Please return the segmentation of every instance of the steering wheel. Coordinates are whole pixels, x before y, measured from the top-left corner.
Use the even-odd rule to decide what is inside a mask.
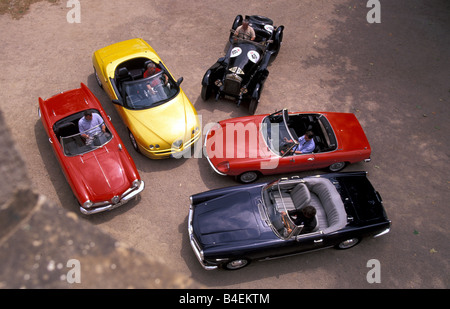
[[[292,152],[293,144],[294,144],[296,143],[288,142],[287,143],[283,143],[280,148],[280,153],[283,155],[287,153],[288,151]]]

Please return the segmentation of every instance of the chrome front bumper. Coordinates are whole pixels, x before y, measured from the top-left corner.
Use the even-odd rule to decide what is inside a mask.
[[[125,204],[144,190],[145,186],[145,185],[144,181],[140,180],[140,184],[138,188],[135,189],[131,188],[127,190],[127,191],[123,193],[120,199],[117,203],[110,203],[103,206],[88,208],[80,207],[80,212],[85,215],[90,215],[106,211],[109,211],[119,207]]]
[[[218,174],[222,176],[226,176],[226,174],[219,171],[215,167],[210,160],[207,152],[206,145],[207,142],[207,138],[210,132],[213,128],[213,127],[207,131],[205,137],[203,147],[203,153],[205,156],[209,164],[214,171]]]
[[[213,270],[218,268],[218,266],[212,266],[206,265],[205,261],[204,263],[203,253],[196,241],[193,234],[193,228],[192,223],[194,208],[193,210],[192,202],[189,209],[188,226],[189,240],[192,248],[196,257],[200,263],[202,267],[206,270]]]

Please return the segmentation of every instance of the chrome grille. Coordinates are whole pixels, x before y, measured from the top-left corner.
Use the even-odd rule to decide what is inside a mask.
[[[225,79],[224,86],[224,91],[227,93],[234,95],[239,95],[241,86],[242,78],[235,74],[227,74]]]

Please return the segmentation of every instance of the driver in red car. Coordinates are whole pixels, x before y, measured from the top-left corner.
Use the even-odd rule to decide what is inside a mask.
[[[315,147],[315,143],[313,138],[315,134],[311,131],[307,131],[304,136],[301,136],[298,140],[298,145],[293,148],[292,151],[296,154],[312,153],[314,151]],[[291,143],[293,142],[292,140],[288,140],[285,136],[284,140]]]
[[[106,127],[102,118],[100,115],[89,110],[86,110],[83,117],[79,120],[78,124],[81,135],[83,137],[88,141],[92,139],[95,135],[102,132],[105,133],[106,131]]]

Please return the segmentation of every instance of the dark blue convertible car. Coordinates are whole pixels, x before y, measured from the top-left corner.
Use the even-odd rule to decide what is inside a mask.
[[[230,270],[238,269],[246,266],[253,260],[265,260],[330,247],[345,249],[355,246],[363,237],[378,237],[389,232],[391,223],[386,214],[379,193],[375,190],[364,172],[348,172],[298,178],[282,179],[272,182],[237,186],[213,190],[192,195],[188,221],[188,228],[191,246],[198,260],[205,269],[210,270],[220,267]],[[304,234],[304,226],[295,224],[288,212],[300,209],[312,205],[316,210],[316,227]]]

